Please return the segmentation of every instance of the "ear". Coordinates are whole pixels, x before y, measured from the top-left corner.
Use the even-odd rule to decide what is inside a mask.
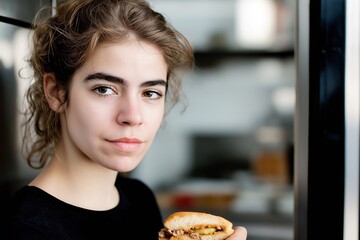
[[[63,111],[64,109],[63,105],[62,104],[64,95],[62,90],[61,90],[57,84],[55,75],[52,73],[45,73],[43,76],[43,84],[45,96],[50,108],[54,111],[59,113]]]

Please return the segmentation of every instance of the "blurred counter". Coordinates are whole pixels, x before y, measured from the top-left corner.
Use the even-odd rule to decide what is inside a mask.
[[[243,185],[239,186],[236,181],[230,180],[190,179],[188,179],[161,191],[156,191],[156,196],[164,217],[165,217],[176,211],[200,211],[222,216],[230,220],[235,225],[241,225],[247,228],[249,237],[248,240],[293,240],[293,191],[290,187]]]

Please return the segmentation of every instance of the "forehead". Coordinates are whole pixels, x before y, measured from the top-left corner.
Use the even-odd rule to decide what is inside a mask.
[[[138,40],[132,39],[125,39],[127,40],[122,40],[110,42],[102,43],[95,47],[94,51],[92,53],[89,57],[89,60],[96,57],[101,56],[104,54],[109,54],[115,57],[115,56],[120,57],[125,56],[129,60],[138,58],[140,56],[146,59],[150,57],[157,58],[161,58],[165,63],[165,58],[161,49],[154,45],[145,41]]]
[[[129,79],[134,78],[150,78],[165,79],[167,74],[168,68],[162,51],[157,47],[144,41],[134,40],[129,40],[125,41],[120,41],[100,44],[96,47],[82,67],[78,71],[79,74],[83,74],[91,72],[105,72],[115,76],[119,76],[123,78],[128,77]]]

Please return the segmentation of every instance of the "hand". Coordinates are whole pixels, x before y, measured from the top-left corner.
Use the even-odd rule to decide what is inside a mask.
[[[226,239],[228,240],[246,240],[247,238],[247,232],[246,228],[240,226],[236,226],[235,228],[234,226],[234,232],[231,236]]]

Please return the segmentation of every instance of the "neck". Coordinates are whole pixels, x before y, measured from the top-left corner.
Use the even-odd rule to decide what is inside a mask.
[[[117,172],[106,168],[85,157],[81,158],[73,156],[67,154],[58,147],[56,153],[53,158],[40,174],[29,184],[38,187],[64,202],[80,207],[93,210],[107,210],[116,206],[119,201],[119,196],[115,187],[115,183]]]

